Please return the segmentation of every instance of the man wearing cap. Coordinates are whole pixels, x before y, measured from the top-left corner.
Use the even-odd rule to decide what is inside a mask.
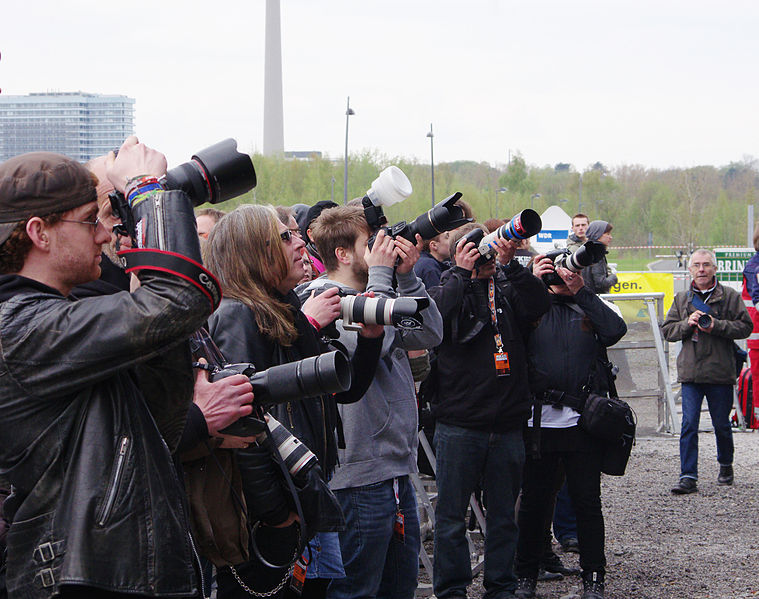
[[[217,282],[202,268],[190,199],[181,191],[163,191],[158,180],[166,171],[166,158],[129,137],[116,157],[108,155],[108,180],[128,198],[140,232],[140,247],[126,252],[127,271],[136,273],[142,285],[136,291],[75,300],[67,296],[74,286],[96,279],[100,275],[101,246],[110,236],[97,219],[96,180],[83,166],[61,155],[40,152],[22,155],[0,164],[0,419],[0,475],[14,486],[3,507],[11,523],[7,538],[7,586],[9,597],[196,597],[198,584],[182,493],[169,452],[178,443],[192,396],[193,378],[186,338],[203,323],[220,299]],[[162,415],[164,436],[160,436],[153,416]],[[161,222],[171,222],[171,227],[157,228]]]

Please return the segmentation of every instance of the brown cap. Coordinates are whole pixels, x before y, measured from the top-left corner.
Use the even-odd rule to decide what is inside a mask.
[[[35,152],[17,156],[0,164],[0,245],[6,241],[18,223],[34,216],[45,216],[53,213],[66,211],[96,200],[95,184],[89,171],[81,164],[62,155],[45,152]]]

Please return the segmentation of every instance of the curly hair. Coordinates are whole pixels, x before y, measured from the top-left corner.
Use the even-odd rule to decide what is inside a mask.
[[[8,239],[0,246],[0,274],[10,274],[19,272],[23,267],[25,261],[33,245],[31,238],[27,235],[26,228],[27,224],[32,217],[28,219],[18,222]],[[53,225],[60,221],[65,213],[65,211],[39,217],[48,225]]]

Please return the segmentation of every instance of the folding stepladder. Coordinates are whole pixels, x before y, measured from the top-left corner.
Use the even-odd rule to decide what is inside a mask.
[[[434,530],[435,518],[432,502],[436,497],[436,493],[429,493],[418,474],[414,473],[409,476],[415,488],[419,501],[429,516]],[[480,555],[476,550],[471,533],[467,528],[467,539],[472,560],[472,574],[476,576],[484,566],[484,555]],[[434,453],[424,431],[420,430],[418,434],[420,445],[430,463],[433,473],[436,472],[436,463]],[[486,524],[484,514],[473,493],[469,505],[484,536],[486,533]],[[420,548],[419,559],[432,580],[433,574],[433,566],[431,557],[427,552],[422,541]],[[417,597],[424,597],[432,594],[432,586],[420,584],[416,593]]]

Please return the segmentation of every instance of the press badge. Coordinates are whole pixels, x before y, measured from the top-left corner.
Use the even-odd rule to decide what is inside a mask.
[[[508,352],[494,352],[494,360],[496,373],[498,377],[510,375],[510,366],[509,361]]]
[[[301,595],[304,585],[306,579],[307,565],[303,560],[302,555],[295,563],[289,585],[291,590],[297,595]]]
[[[396,513],[393,528],[393,535],[395,539],[401,543],[405,544],[405,531],[404,516],[400,511]]]

